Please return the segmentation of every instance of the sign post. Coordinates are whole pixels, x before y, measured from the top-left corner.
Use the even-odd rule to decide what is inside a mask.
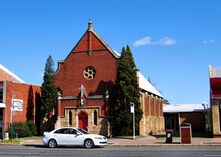
[[[130,102],[131,110],[132,115],[133,113],[133,139],[135,139],[135,104],[132,102]]]

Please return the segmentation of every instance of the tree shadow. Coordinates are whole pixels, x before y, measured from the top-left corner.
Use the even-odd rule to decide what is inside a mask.
[[[92,92],[89,93],[89,95],[104,95],[107,90],[108,90],[109,94],[112,93],[114,84],[114,82],[110,80],[111,81],[102,81],[104,80],[100,81],[100,82],[96,90]]]

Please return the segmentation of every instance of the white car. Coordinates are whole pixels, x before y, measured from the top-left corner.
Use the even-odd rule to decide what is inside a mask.
[[[107,138],[104,136],[94,134],[90,134],[86,131],[84,129],[76,128],[59,128],[49,132],[44,132],[43,138],[42,141],[44,144],[51,148],[54,148],[58,146],[83,146],[86,148],[92,148],[96,146],[103,146],[107,144]]]

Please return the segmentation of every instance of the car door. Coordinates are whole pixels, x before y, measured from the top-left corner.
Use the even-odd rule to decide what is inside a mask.
[[[69,131],[67,142],[68,140],[68,145],[83,145],[84,141],[83,135],[81,133],[77,132],[77,130],[73,128],[69,128],[69,129],[68,133]]]
[[[57,141],[58,145],[68,145],[69,138],[69,134],[67,133],[69,133],[69,129],[67,128],[63,128],[61,129],[60,129],[54,132],[54,136]]]

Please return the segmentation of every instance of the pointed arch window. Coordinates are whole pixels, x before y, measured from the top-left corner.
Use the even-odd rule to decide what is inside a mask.
[[[72,113],[73,112],[69,111],[69,126],[72,126]]]
[[[97,112],[98,111],[94,110],[94,125],[97,125],[97,118],[98,114],[97,116]]]

